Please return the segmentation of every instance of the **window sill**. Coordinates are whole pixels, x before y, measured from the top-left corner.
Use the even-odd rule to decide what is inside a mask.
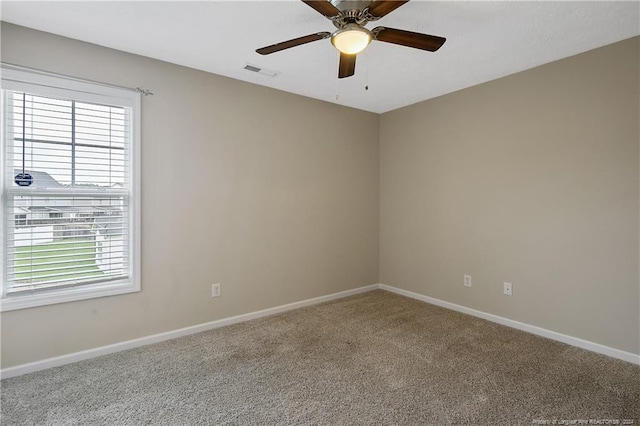
[[[83,286],[83,287],[59,289],[26,294],[14,295],[8,296],[0,300],[0,312],[16,310],[69,302],[136,292],[140,291],[140,286],[139,282],[124,280],[120,282],[114,282]]]

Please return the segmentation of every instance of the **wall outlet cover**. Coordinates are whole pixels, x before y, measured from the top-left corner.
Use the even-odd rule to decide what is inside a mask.
[[[467,287],[472,287],[472,277],[469,275],[464,275],[464,286]]]
[[[507,282],[504,282],[504,286],[503,290],[504,294],[508,296],[512,296],[512,284]]]
[[[211,297],[219,297],[220,295],[221,290],[220,289],[220,283],[214,283],[216,284],[212,284],[211,291]]]

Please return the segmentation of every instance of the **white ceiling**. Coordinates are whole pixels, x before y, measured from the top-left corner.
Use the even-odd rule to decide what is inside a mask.
[[[380,20],[366,25],[369,29],[380,25],[447,37],[447,41],[441,49],[434,53],[373,41],[366,52],[358,56],[355,77],[337,80],[337,52],[326,39],[266,56],[255,54],[256,48],[308,34],[336,29],[331,22],[300,1],[215,1],[195,2],[173,1],[109,2],[98,1],[48,2],[17,2],[2,0],[1,19],[5,21],[270,87],[371,112],[381,113],[537,66],[640,34],[640,2],[561,2],[411,1]],[[246,62],[281,72],[275,77],[267,77],[244,70]]]

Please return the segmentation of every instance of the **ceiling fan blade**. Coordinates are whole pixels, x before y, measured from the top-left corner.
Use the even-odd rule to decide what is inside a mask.
[[[336,8],[333,4],[326,0],[301,0],[308,5],[321,14],[328,18],[331,18],[340,14],[340,10]]]
[[[357,55],[355,54],[351,55],[343,53],[340,53],[340,57],[338,78],[344,78],[349,77],[354,75],[355,71],[356,59]]]
[[[256,52],[262,55],[266,55],[301,45],[315,41],[321,40],[330,37],[332,33],[326,32],[320,32],[274,44],[269,46],[263,47],[256,50]]]
[[[410,0],[379,0],[371,3],[368,9],[368,13],[374,18],[378,19],[386,15],[401,6],[408,2]]]
[[[433,52],[438,50],[443,45],[446,40],[446,38],[403,30],[383,27],[377,27],[372,30],[375,40],[404,46]]]

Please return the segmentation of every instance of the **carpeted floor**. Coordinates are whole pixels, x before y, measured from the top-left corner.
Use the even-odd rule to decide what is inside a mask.
[[[447,424],[492,425],[576,424],[580,421],[631,421],[640,426],[640,367],[383,291],[376,291],[145,347],[1,381],[1,425],[116,425],[319,424],[342,425],[361,424],[442,425]]]

